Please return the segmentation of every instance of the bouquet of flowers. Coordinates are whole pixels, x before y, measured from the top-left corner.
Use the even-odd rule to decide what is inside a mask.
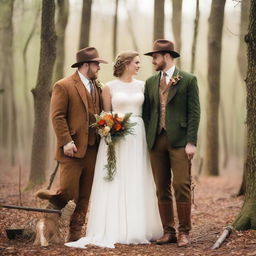
[[[99,115],[95,115],[96,120],[97,121],[90,126],[95,127],[98,133],[105,141],[108,147],[107,154],[107,163],[104,167],[107,172],[107,176],[104,178],[109,181],[112,181],[116,172],[116,161],[115,146],[114,148],[115,143],[128,134],[133,134],[134,130],[133,128],[136,124],[136,122],[132,123],[129,120],[132,113],[126,113],[123,117],[119,114],[110,112],[103,112]]]

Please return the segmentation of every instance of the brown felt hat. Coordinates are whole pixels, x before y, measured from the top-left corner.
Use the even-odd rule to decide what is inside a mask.
[[[170,53],[173,58],[181,57],[180,56],[180,54],[175,51],[174,50],[174,43],[170,41],[163,39],[158,39],[154,42],[153,47],[153,51],[145,53],[144,55],[152,56],[152,54],[157,53]]]
[[[107,64],[108,62],[100,58],[98,52],[96,48],[92,47],[88,47],[83,49],[82,49],[77,52],[76,57],[76,63],[75,63],[70,67],[74,68],[77,67],[81,64],[85,63],[86,62],[97,62]]]

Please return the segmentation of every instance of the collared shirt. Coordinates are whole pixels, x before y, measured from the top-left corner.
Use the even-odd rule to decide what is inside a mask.
[[[166,83],[168,84],[170,81],[171,77],[172,77],[175,70],[175,65],[173,66],[168,70],[164,72],[167,74],[166,77]],[[163,75],[163,70],[161,73],[161,79]]]
[[[81,80],[85,87],[88,91],[90,94],[91,92],[90,82],[89,79],[85,77],[82,73],[78,71],[78,74]]]

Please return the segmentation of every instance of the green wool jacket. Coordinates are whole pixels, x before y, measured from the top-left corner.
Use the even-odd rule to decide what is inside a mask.
[[[196,76],[182,71],[177,68],[176,67],[173,76],[174,77],[178,75],[182,78],[175,85],[170,86],[166,109],[166,126],[167,134],[170,146],[175,147],[185,147],[188,142],[197,145],[197,135],[200,117],[200,110],[199,95]],[[150,150],[154,147],[156,136],[158,132],[160,113],[159,84],[160,82],[161,72],[160,72],[146,80],[145,87],[145,98],[143,106],[143,111],[142,115],[145,125],[148,147]]]

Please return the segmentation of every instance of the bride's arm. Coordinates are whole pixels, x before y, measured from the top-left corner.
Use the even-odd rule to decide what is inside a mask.
[[[105,85],[102,90],[102,91],[103,107],[104,111],[109,112],[112,110],[111,103],[111,97],[110,90],[109,86]]]

